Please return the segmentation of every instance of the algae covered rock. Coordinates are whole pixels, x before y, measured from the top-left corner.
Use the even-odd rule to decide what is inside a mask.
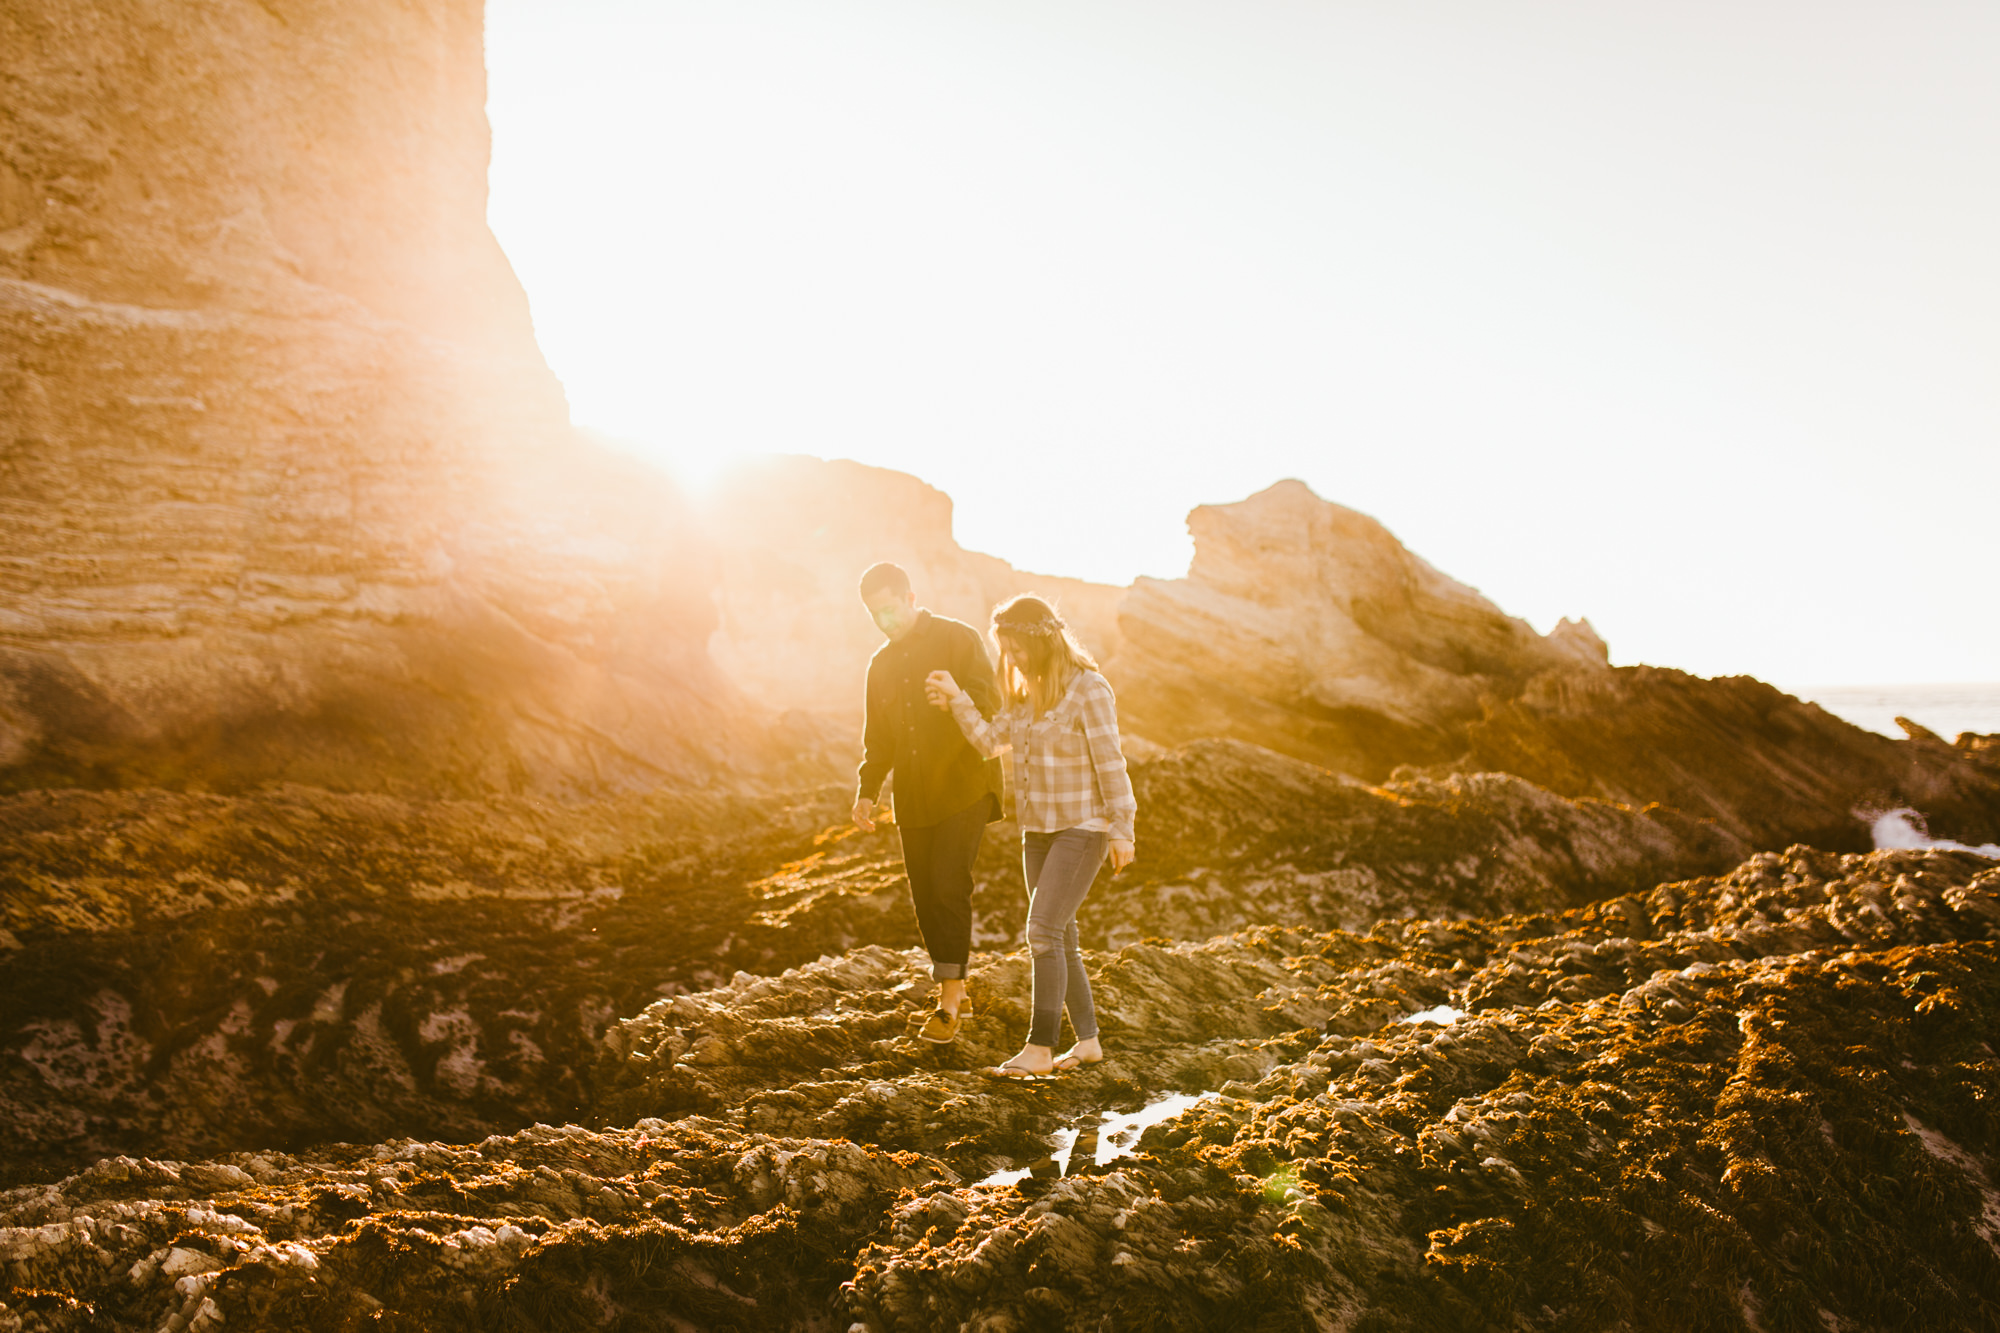
[[[665,1000],[620,1028],[604,1059],[629,1066],[611,1128],[539,1127],[470,1144],[415,1140],[186,1162],[114,1157],[63,1180],[0,1194],[5,1314],[29,1328],[271,1327],[790,1327],[1520,1328],[1967,1327],[2000,1315],[1988,1206],[2000,1140],[1990,1034],[2000,1017],[2000,867],[1970,853],[1894,852],[1838,857],[1799,848],[1719,875],[1550,914],[1385,922],[1369,933],[1259,929],[1198,943],[1136,945],[1092,956],[1110,1059],[1059,1081],[995,1084],[970,1067],[1012,1047],[1025,1019],[1026,975],[1018,955],[981,956],[973,972],[975,1016],[965,1050],[928,1048],[909,1033],[927,998],[914,954],[876,948]],[[1121,1141],[1109,1126],[1173,1090],[1185,1109]],[[632,1117],[693,1087],[707,1109]]]
[[[593,1114],[599,1037],[655,1000],[866,948],[896,952],[919,942],[893,829],[863,835],[845,821],[846,789],[815,788],[768,796],[668,791],[579,803],[518,796],[444,801],[289,786],[242,794],[71,791],[0,796],[0,872],[14,888],[0,903],[0,1010],[11,1020],[0,1032],[0,1181],[60,1173],[104,1155],[196,1157],[243,1146],[295,1150],[314,1142],[412,1136],[468,1138]],[[1371,788],[1247,745],[1215,742],[1134,763],[1142,803],[1140,864],[1098,884],[1082,922],[1091,947],[1207,937],[1267,921],[1311,929],[1364,926],[1385,915],[1553,910],[1732,865],[1742,849],[1712,825],[1664,812],[1561,799],[1504,776]],[[975,940],[1002,952],[1017,945],[1025,908],[1011,825],[991,832],[978,864]],[[839,1043],[805,1071],[859,1057],[870,1040],[833,1025]]]

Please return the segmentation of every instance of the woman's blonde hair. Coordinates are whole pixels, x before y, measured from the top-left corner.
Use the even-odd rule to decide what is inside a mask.
[[[1000,682],[1007,702],[1028,704],[1032,716],[1039,717],[1061,701],[1077,673],[1098,670],[1097,664],[1075,638],[1054,608],[1040,597],[1023,594],[998,607],[992,615],[992,631],[1000,652]]]

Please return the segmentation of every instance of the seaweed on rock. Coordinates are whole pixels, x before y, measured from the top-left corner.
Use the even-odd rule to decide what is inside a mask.
[[[192,1157],[245,1146],[295,1151],[316,1141],[473,1137],[593,1114],[598,1041],[609,1024],[657,999],[875,944],[897,950],[918,941],[892,830],[864,836],[844,822],[845,791],[822,787],[773,798],[671,791],[578,804],[534,799],[418,800],[289,786],[237,797],[156,791],[0,795],[0,1013],[0,1183],[59,1175],[104,1154]],[[1743,848],[1712,825],[1665,812],[1562,799],[1512,778],[1477,776],[1375,789],[1243,744],[1200,744],[1135,765],[1147,859],[1094,893],[1085,942],[1103,948],[1154,936],[1199,939],[1266,921],[1353,927],[1389,915],[1551,910],[1734,864]],[[976,938],[984,948],[1010,948],[1021,923],[1020,877],[1002,824],[981,856]]]
[[[978,1007],[967,1049],[941,1054],[908,1034],[926,999],[914,956],[877,948],[659,1003],[614,1031],[619,1128],[544,1127],[461,1146],[410,1140],[300,1155],[232,1154],[200,1165],[114,1158],[59,1182],[0,1194],[1,1327],[28,1329],[141,1328],[871,1328],[1807,1329],[1989,1327],[1999,1315],[1999,1064],[1989,1043],[2000,1014],[2000,866],[1969,853],[1891,852],[1836,857],[1796,848],[1713,876],[1552,914],[1385,922],[1367,934],[1262,928],[1197,944],[1144,943],[1092,956],[1114,1058],[1058,1082],[995,1085],[966,1068],[1016,1036],[1027,982],[1018,956],[981,956],[971,982]],[[1143,1134],[1130,1157],[1076,1158],[1061,1180],[966,1183],[1043,1149],[1048,1134],[1177,1086],[1219,1093]],[[1454,1022],[1408,1021],[1447,1004]]]

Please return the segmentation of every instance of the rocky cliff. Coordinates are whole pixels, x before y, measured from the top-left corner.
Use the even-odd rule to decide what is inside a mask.
[[[352,789],[589,791],[784,765],[784,747],[768,751],[704,652],[714,615],[678,499],[658,475],[605,453],[568,430],[562,394],[534,345],[524,296],[486,226],[481,6],[474,0],[408,6],[232,1],[198,6],[49,0],[0,12],[0,450],[0,786],[238,786],[278,777]]]
[[[1139,579],[1117,612],[1124,643],[1110,670],[1129,727],[1149,739],[1175,744],[1199,736],[1231,736],[1374,781],[1404,767],[1438,773],[1509,772],[1561,793],[1636,805],[1659,802],[1715,820],[1755,847],[1774,848],[1797,840],[1844,851],[1868,847],[1866,812],[1914,804],[1935,820],[1942,835],[1981,843],[2000,834],[2000,747],[1974,736],[1950,745],[1916,727],[1905,742],[1874,735],[1748,677],[1707,680],[1664,668],[1609,668],[1606,647],[1586,622],[1563,622],[1545,637],[1409,552],[1378,523],[1286,481],[1238,504],[1197,508],[1188,518],[1197,552],[1185,580]]]

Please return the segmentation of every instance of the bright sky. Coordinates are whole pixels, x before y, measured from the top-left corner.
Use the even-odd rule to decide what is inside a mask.
[[[756,452],[841,456],[916,473],[954,497],[959,541],[1029,569],[1115,582],[1185,572],[1191,506],[1236,500],[1288,475],[1382,520],[1418,553],[1538,626],[1587,614],[1622,661],[1799,683],[2000,679],[2000,5],[1959,3],[1336,0],[488,0],[493,226],[528,289],[542,346],[567,388],[574,417],[693,477]]]

